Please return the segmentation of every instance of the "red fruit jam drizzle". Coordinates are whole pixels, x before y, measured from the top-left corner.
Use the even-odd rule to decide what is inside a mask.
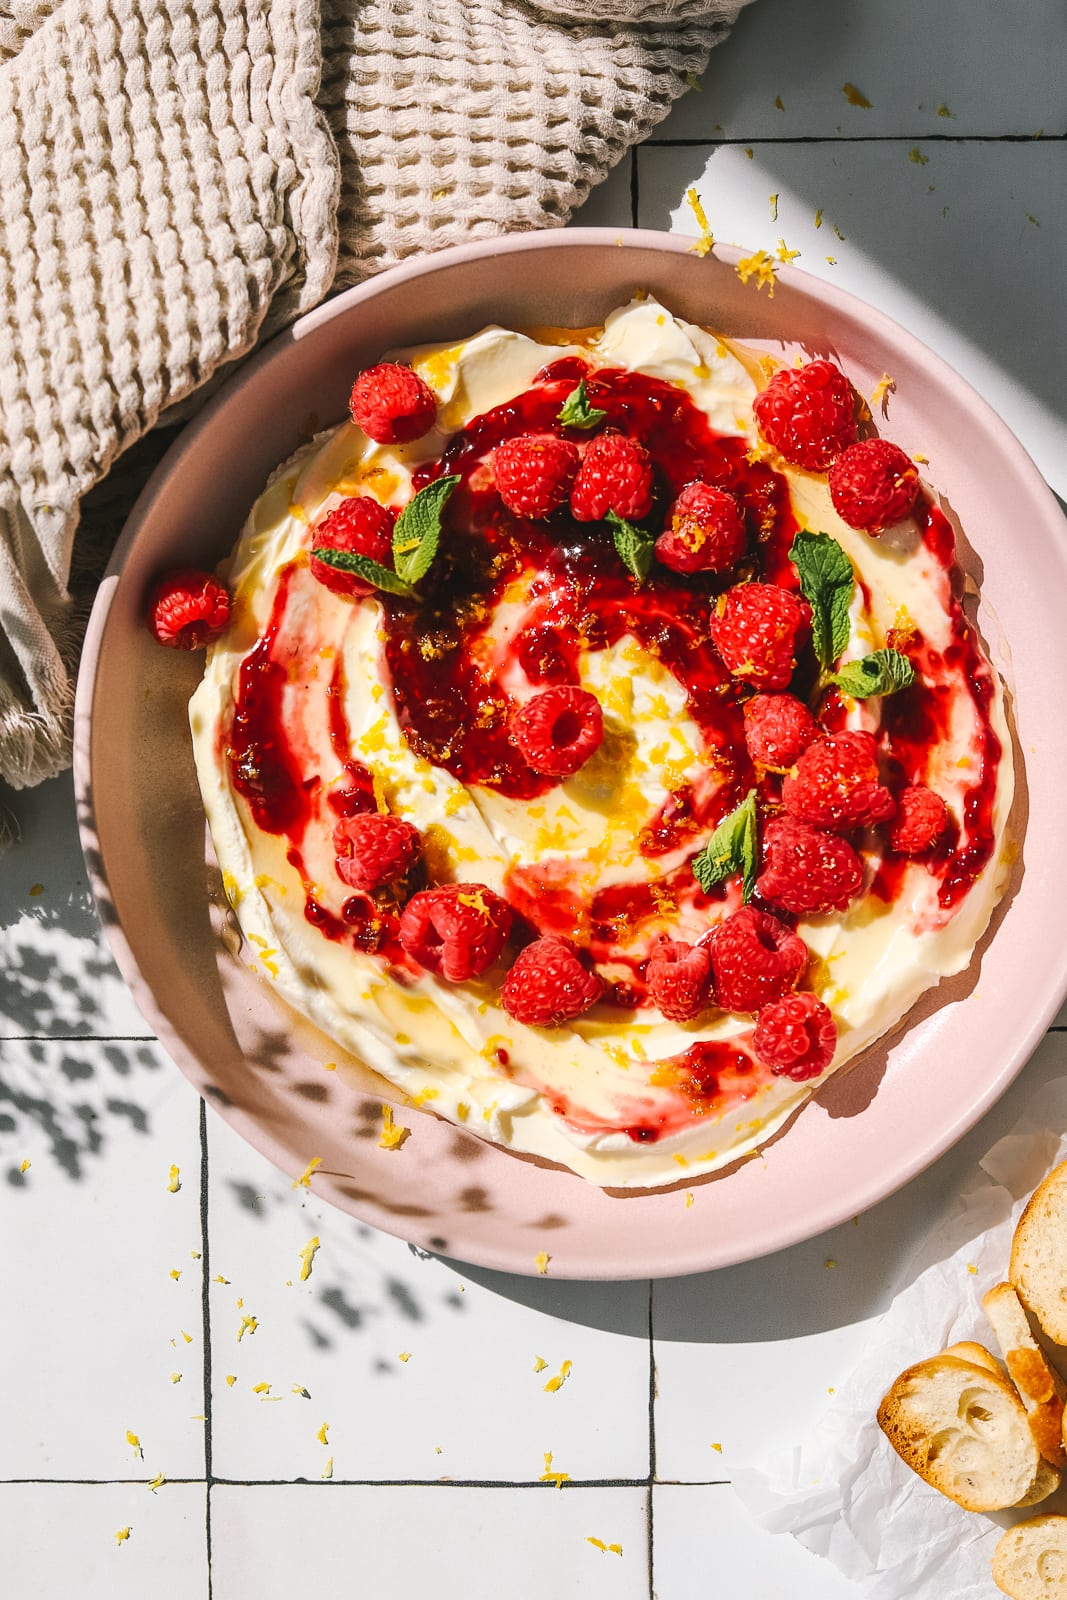
[[[788,553],[796,528],[785,479],[751,455],[745,438],[718,433],[682,389],[645,375],[587,366],[571,356],[546,366],[527,392],[479,417],[454,436],[441,458],[416,470],[415,489],[444,474],[458,474],[432,576],[415,602],[382,593],[384,653],[399,724],[413,752],[469,785],[484,785],[516,800],[533,801],[558,781],[530,770],[507,733],[514,702],[504,686],[507,663],[516,657],[533,684],[580,684],[579,659],[631,635],[675,676],[704,740],[709,777],[675,791],[643,829],[638,845],[648,861],[693,843],[693,852],[758,779],[761,801],[777,802],[779,778],[754,773],[746,750],[741,706],[749,691],[725,670],[711,642],[709,622],[721,591],[746,578],[799,587]],[[697,478],[738,496],[750,545],[733,572],[682,577],[658,566],[640,587],[624,571],[608,525],[576,523],[566,507],[536,524],[508,513],[494,489],[489,454],[503,440],[529,432],[555,432],[580,442],[587,436],[556,422],[561,405],[584,375],[590,404],[607,412],[605,423],[642,442],[654,462],[656,501],[647,523],[657,531],[679,490]],[[311,817],[344,816],[375,806],[371,774],[351,756],[339,659],[328,691],[331,745],[345,776],[330,786],[300,761],[297,722],[283,704],[294,661],[279,638],[295,567],[281,573],[268,627],[240,669],[236,706],[225,742],[233,787],[246,801],[258,828],[287,840],[289,860],[304,881],[307,919],[329,939],[376,951],[398,968],[412,970],[398,943],[396,907],[357,894],[336,914],[321,906],[304,871],[301,845]],[[922,682],[883,702],[882,745],[898,782],[923,782],[933,750],[948,732],[953,697],[964,682],[977,712],[981,749],[959,832],[921,863],[939,879],[939,905],[949,915],[989,861],[994,846],[993,811],[1000,744],[989,722],[993,680],[954,592],[949,607],[954,641],[940,654],[915,632],[889,642],[911,656]],[[578,940],[597,962],[628,968],[627,978],[608,985],[604,1002],[629,1010],[647,1002],[640,940],[683,906],[700,911],[723,901],[724,887],[703,894],[686,863],[658,879],[581,893],[572,863],[551,859],[512,870],[505,888],[509,902],[533,929]],[[741,1049],[707,1041],[655,1068],[675,1091],[664,1114],[634,1116],[628,1134],[637,1142],[655,1141],[678,1119],[751,1096],[771,1075]],[[954,571],[953,531],[939,510],[923,503],[916,510],[925,544],[946,572]],[[893,900],[911,863],[888,856],[872,886],[882,899]],[[497,637],[509,592],[521,597],[522,628],[509,638]],[[844,704],[832,693],[823,708],[824,727],[842,725]],[[810,647],[798,658],[798,693],[815,679]],[[582,1124],[580,1110],[556,1107],[577,1129],[607,1132]]]

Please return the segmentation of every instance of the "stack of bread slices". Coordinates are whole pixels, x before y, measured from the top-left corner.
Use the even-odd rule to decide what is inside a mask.
[[[994,1286],[982,1301],[1007,1372],[983,1345],[963,1342],[910,1367],[895,1380],[879,1406],[878,1423],[901,1458],[927,1482],[968,1511],[989,1511],[1035,1506],[1056,1491],[1067,1468],[1066,1385],[1035,1338],[1027,1313],[1031,1313],[1049,1342],[1067,1347],[1067,1161],[1047,1175],[1026,1206],[1014,1233],[1008,1281]],[[1013,1600],[1067,1600],[1067,1515],[1040,1515],[1010,1527],[998,1542],[993,1563],[993,1581]]]

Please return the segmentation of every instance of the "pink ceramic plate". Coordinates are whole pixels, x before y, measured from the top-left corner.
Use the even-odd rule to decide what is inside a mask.
[[[314,1191],[371,1223],[425,1247],[496,1268],[531,1274],[542,1251],[556,1276],[611,1278],[684,1273],[739,1262],[812,1236],[890,1194],[960,1137],[1003,1092],[1038,1041],[1066,989],[1061,932],[1067,885],[1061,818],[1067,787],[1067,742],[1057,736],[1067,658],[1062,608],[1067,581],[1063,518],[1034,466],[1005,426],[945,364],[883,315],[797,270],[782,269],[774,299],[740,283],[728,248],[700,259],[680,237],[590,230],[518,236],[449,251],[394,271],[319,308],[244,367],[170,451],[135,510],[92,614],[78,695],[76,770],[84,844],[111,947],[146,1017],[192,1082],[244,1137],[294,1178],[317,1156]],[[970,971],[925,999],[902,1034],[831,1083],[758,1158],[695,1184],[690,1208],[679,1191],[604,1193],[570,1174],[489,1146],[426,1113],[404,1112],[413,1133],[400,1152],[378,1148],[382,1086],[322,1070],[338,1049],[284,1009],[243,964],[211,874],[185,711],[201,662],[154,646],[143,621],[146,594],[159,570],[175,564],[212,565],[228,551],[270,470],[312,431],[342,418],[353,373],[390,347],[470,335],[485,324],[590,326],[642,287],[683,317],[741,338],[838,358],[861,392],[892,373],[891,437],[930,458],[929,475],[966,531],[964,564],[982,586],[981,629],[1006,682],[1026,774],[1020,769],[1013,833],[1026,844],[1009,896]]]

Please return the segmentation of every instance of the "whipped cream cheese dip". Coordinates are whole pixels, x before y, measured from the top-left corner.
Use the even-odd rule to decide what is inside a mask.
[[[967,966],[1008,877],[1005,828],[1013,791],[1011,748],[999,683],[959,605],[960,580],[947,521],[928,500],[878,539],[849,528],[834,512],[824,475],[788,466],[760,441],[750,405],[768,376],[757,355],[676,319],[650,298],[613,312],[602,329],[537,336],[491,327],[465,341],[401,354],[439,397],[436,427],[411,445],[377,445],[350,422],[322,435],[279,468],[251,512],[228,566],[232,621],[213,647],[190,709],[197,770],[217,859],[252,960],[284,999],[419,1106],[509,1149],[553,1160],[599,1186],[658,1186],[718,1169],[763,1144],[819,1083],[896,1025],[926,989]],[[330,592],[309,569],[316,525],[349,495],[402,508],[436,462],[461,475],[475,532],[494,504],[490,450],[519,417],[543,426],[545,392],[571,389],[582,373],[605,381],[595,402],[641,423],[674,397],[695,460],[725,459],[745,510],[772,529],[763,556],[779,582],[793,531],[817,530],[840,542],[857,575],[846,661],[905,639],[920,682],[900,698],[837,699],[833,727],[870,730],[907,782],[928,785],[945,799],[958,831],[936,863],[894,855],[874,829],[854,840],[864,862],[864,889],[846,911],[795,923],[812,956],[802,982],[831,1008],[839,1039],[824,1075],[801,1084],[770,1072],[752,1053],[753,1017],[709,1009],[689,1023],[669,1022],[647,1001],[642,965],[661,936],[696,943],[742,902],[736,877],[705,894],[688,865],[734,802],[744,750],[740,707],[715,693],[727,675],[699,624],[715,590],[658,570],[640,589],[620,566],[601,594],[581,566],[544,556],[589,528],[562,523],[508,548],[495,573],[471,558],[478,614],[457,613],[464,651],[494,704],[521,703],[543,687],[538,662],[555,634],[578,639],[577,680],[601,702],[604,743],[576,775],[523,793],[521,783],[481,782],[471,738],[457,755],[435,721],[436,677],[457,649],[439,608],[460,589],[455,564],[422,582],[418,607],[384,594],[356,600]],[[336,871],[333,831],[359,786],[421,831],[426,882],[484,884],[511,903],[523,939],[555,932],[588,952],[605,984],[605,1000],[569,1024],[541,1029],[517,1023],[500,1005],[501,978],[518,945],[482,978],[454,985],[406,960],[387,913],[368,915]],[[644,441],[675,494],[689,469],[649,424]],[[467,535],[447,519],[441,542]]]

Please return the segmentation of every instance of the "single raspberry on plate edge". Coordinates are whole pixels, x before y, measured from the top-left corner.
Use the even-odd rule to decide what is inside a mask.
[[[829,470],[828,485],[834,509],[846,524],[855,529],[877,534],[906,517],[913,509],[919,490],[918,468],[900,447],[885,439],[872,438],[852,444],[836,458]]]
[[[505,1010],[517,1021],[531,1026],[550,1027],[572,1020],[587,1011],[602,997],[603,984],[599,976],[583,965],[574,946],[566,940],[553,936],[545,936],[534,941],[521,952],[505,978],[501,998]]]
[[[397,816],[367,811],[345,818],[335,826],[333,837],[337,873],[344,882],[358,891],[370,893],[398,879],[412,866],[420,853],[422,841],[420,832],[411,822]]]
[[[660,562],[672,570],[687,574],[703,571],[726,571],[738,561],[745,550],[747,537],[740,505],[731,493],[696,480],[684,487],[668,513],[665,529],[656,541],[655,552]]]
[[[564,777],[573,775],[600,746],[603,736],[603,716],[601,706],[595,695],[578,687],[561,685],[544,690],[512,714],[509,726],[510,737],[532,770],[545,776]]]
[[[392,536],[396,513],[369,496],[359,495],[344,499],[310,534],[312,547],[351,552],[365,556],[383,566],[392,567]],[[354,574],[331,566],[312,555],[309,564],[312,575],[334,593],[351,598],[360,598],[376,592],[375,587]]]
[[[753,761],[771,769],[787,769],[792,767],[803,751],[820,733],[819,725],[807,706],[795,696],[787,693],[763,693],[755,696],[744,704],[744,737],[749,754]]]
[[[809,470],[824,470],[856,437],[853,394],[847,378],[835,364],[827,360],[816,360],[797,368],[783,368],[776,372],[765,389],[753,400],[753,409],[761,434],[787,462]]]
[[[493,450],[492,461],[497,490],[505,506],[516,515],[531,519],[544,519],[566,502],[579,467],[580,454],[576,445],[553,434],[522,434],[504,441]]]
[[[871,734],[861,730],[845,730],[817,738],[799,757],[793,773],[785,779],[782,788],[782,799],[787,811],[800,820],[819,828],[842,832],[886,821],[895,814],[896,805],[889,791],[880,781],[875,740]]]
[[[772,819],[765,827],[762,841],[763,869],[755,887],[764,901],[798,916],[819,915],[834,911],[843,911],[860,892],[863,876],[862,861],[849,843],[839,835],[814,828],[787,815]]]
[[[888,841],[893,850],[904,855],[920,855],[933,847],[944,834],[950,820],[947,806],[942,797],[925,786],[915,785],[901,790],[896,797],[897,811],[888,831]]]
[[[732,587],[720,599],[710,622],[710,631],[718,653],[729,671],[762,689],[780,690],[786,687],[793,673],[798,642],[810,619],[810,610],[806,603],[791,592],[774,584],[752,583]]]
[[[586,446],[571,492],[571,511],[576,520],[585,522],[603,520],[610,511],[627,520],[639,520],[648,514],[652,506],[653,468],[648,451],[638,442],[615,430],[608,429],[597,436]]]
[[[511,927],[511,911],[509,905],[485,885],[460,883],[418,892],[407,902],[400,921],[399,938],[406,953],[420,965],[452,982],[462,982],[481,975],[492,965],[501,951]]]
[[[778,919],[751,906],[746,906],[726,918],[715,930],[708,942],[716,1000],[723,1010],[733,1012],[756,1012],[794,987],[808,962],[808,951],[802,939]]]
[[[150,595],[148,613],[149,628],[158,643],[174,648],[189,650],[200,648],[219,635],[229,622],[230,602],[227,590],[212,574],[193,568],[180,568],[168,572],[157,582]]]
[[[437,401],[434,392],[413,370],[397,363],[378,363],[358,375],[351,391],[349,407],[352,418],[370,438],[379,443],[390,444],[410,442],[428,432],[436,419]]]
[[[810,991],[800,991],[770,1004],[760,1011],[752,1038],[752,1048],[756,1057],[776,1075],[800,1082],[819,1076],[831,1062],[837,1043],[836,1029],[830,1009]]]
[[[711,961],[706,946],[664,939],[651,950],[646,971],[646,984],[651,1001],[668,1020],[679,1022],[690,1020],[707,1007],[711,1000]]]

